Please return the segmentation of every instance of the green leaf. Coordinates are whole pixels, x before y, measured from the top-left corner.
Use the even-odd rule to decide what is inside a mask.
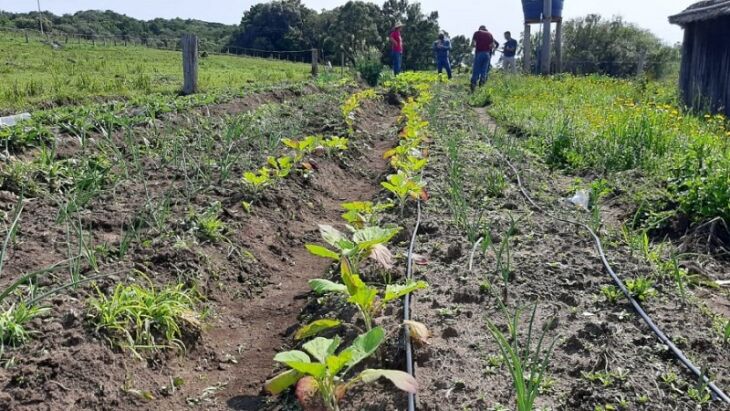
[[[340,266],[341,276],[344,284],[345,284],[348,295],[354,295],[361,289],[367,287],[365,283],[361,280],[359,276],[352,271],[352,267],[348,259],[346,258],[341,260]]]
[[[428,284],[424,281],[418,281],[416,282],[411,280],[405,284],[399,285],[387,285],[383,302],[388,302],[394,300],[403,296],[409,294],[414,291],[420,289],[424,289],[428,287]]]
[[[340,326],[341,325],[341,321],[334,319],[321,319],[312,322],[302,327],[296,332],[295,336],[295,340],[299,340],[317,335],[323,331]]]
[[[335,292],[347,292],[347,288],[345,285],[336,283],[328,280],[322,279],[313,279],[308,281],[309,285],[315,293],[320,294],[330,293]]]
[[[331,375],[335,375],[345,367],[351,360],[353,355],[351,351],[344,351],[336,356],[331,356],[327,358],[326,363],[328,369]]]
[[[320,363],[302,362],[291,362],[286,365],[304,374],[310,375],[318,379],[323,378],[327,370],[325,364]]]
[[[310,357],[305,353],[301,351],[297,350],[290,351],[282,352],[275,354],[274,361],[280,362],[288,365],[289,362],[311,362]]]
[[[363,229],[355,231],[353,238],[354,241],[360,249],[368,249],[373,246],[379,244],[384,244],[391,240],[400,230],[400,228],[367,227]]]
[[[282,392],[289,387],[295,384],[303,375],[299,372],[293,369],[281,373],[277,375],[266,381],[264,388],[269,394],[276,395]]]
[[[337,253],[330,250],[322,246],[317,245],[313,244],[306,244],[305,247],[310,253],[316,256],[332,259],[339,262],[340,257]]]
[[[303,347],[309,354],[320,362],[324,364],[329,356],[333,355],[340,343],[339,337],[335,337],[334,339],[329,339],[321,337],[317,337],[304,344]]]
[[[350,368],[351,367],[357,364],[374,353],[385,338],[385,333],[383,327],[375,327],[370,331],[357,337],[353,342],[351,346],[344,350],[343,353],[347,352],[351,354],[351,357],[347,364]]]
[[[377,297],[377,289],[369,286],[364,286],[366,287],[359,288],[354,295],[351,295],[348,301],[354,304],[356,304],[363,308],[367,311],[370,311],[370,309],[374,304]]]
[[[359,374],[359,378],[365,383],[371,383],[382,377],[386,378],[392,382],[396,387],[404,391],[415,394],[417,392],[418,386],[416,379],[408,373],[397,370],[373,369],[366,369]]]

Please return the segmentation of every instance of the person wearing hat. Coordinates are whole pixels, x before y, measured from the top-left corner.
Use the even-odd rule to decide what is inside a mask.
[[[393,27],[390,34],[389,38],[390,40],[392,53],[391,54],[392,58],[393,70],[394,74],[397,75],[401,72],[402,59],[403,51],[403,41],[401,35],[401,29],[404,25],[400,22],[397,22]]]
[[[450,39],[446,38],[445,34],[443,32],[438,35],[438,40],[434,42],[433,46],[433,50],[436,56],[438,74],[441,74],[445,68],[449,80],[452,78],[451,65],[450,67],[449,55],[451,48],[451,44]]]
[[[492,34],[487,31],[486,27],[482,24],[477,32],[474,33],[472,40],[472,45],[475,49],[475,55],[471,80],[470,89],[473,93],[478,83],[480,87],[486,82],[491,58],[491,54],[494,49],[495,43]]]

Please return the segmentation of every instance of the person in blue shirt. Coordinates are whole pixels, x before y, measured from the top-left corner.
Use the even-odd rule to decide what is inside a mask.
[[[504,45],[502,61],[503,65],[503,69],[508,73],[516,73],[516,55],[518,44],[516,40],[511,37],[511,33],[508,31],[504,33],[506,41]]]
[[[445,70],[449,79],[453,78],[452,77],[451,64],[450,66],[449,56],[451,48],[451,42],[443,33],[439,33],[438,40],[434,42],[433,46],[433,50],[435,54],[437,63],[437,68],[438,74],[441,74],[443,70]]]

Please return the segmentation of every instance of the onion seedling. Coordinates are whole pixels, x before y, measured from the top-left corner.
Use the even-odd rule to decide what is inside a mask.
[[[552,352],[557,339],[554,339],[547,349],[543,349],[543,344],[546,331],[541,334],[535,347],[532,346],[534,320],[537,306],[533,307],[527,331],[526,339],[522,345],[517,335],[518,323],[522,313],[518,308],[512,316],[500,300],[500,306],[508,320],[509,335],[505,336],[495,324],[487,320],[488,329],[498,344],[504,361],[511,374],[516,396],[516,407],[518,411],[533,411],[533,405],[539,393]]]

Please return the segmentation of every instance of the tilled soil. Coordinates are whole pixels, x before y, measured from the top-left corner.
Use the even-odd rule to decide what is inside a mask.
[[[179,237],[147,231],[153,237],[136,243],[124,259],[104,258],[98,271],[106,275],[95,283],[100,291],[109,292],[118,282],[147,281],[156,286],[180,282],[197,286],[210,313],[201,330],[190,327],[185,334],[186,351],[141,352],[142,361],[127,350],[116,349],[88,321],[85,299],[97,293],[89,283],[46,300],[50,313],[31,322],[32,339],[20,348],[4,348],[5,368],[0,369],[0,409],[25,410],[92,409],[119,410],[228,409],[251,410],[262,407],[261,387],[273,368],[273,356],[284,343],[287,331],[295,327],[309,290],[306,281],[327,271],[328,263],[307,253],[302,244],[318,239],[317,223],[339,218],[342,201],[367,200],[375,194],[386,166],[381,154],[396,143],[394,124],[398,109],[381,101],[365,103],[356,116],[356,134],[351,140],[352,149],[341,158],[312,158],[318,169],[307,179],[295,174],[264,193],[249,215],[239,204],[244,198],[236,184],[226,184],[219,190],[202,190],[189,201],[198,208],[219,201],[222,207],[221,217],[227,228],[224,242],[181,243]],[[185,177],[145,159],[146,185],[125,180],[92,202],[79,218],[94,243],[118,246],[125,226],[141,208],[145,208],[147,195],[156,200],[168,195],[174,217],[167,228],[181,236],[185,228],[181,220],[189,206],[183,189]],[[63,260],[67,255],[68,231],[56,222],[56,204],[49,198],[32,198],[26,205],[17,240],[9,256],[0,285],[6,285],[19,274]],[[206,116],[235,115],[271,102],[297,101],[301,93],[276,92],[206,108]],[[326,112],[301,124],[305,133],[341,133],[344,126],[338,110],[339,99],[332,107],[322,107]],[[54,286],[68,281],[68,274],[62,271],[41,279],[40,286]],[[18,196],[3,192],[2,208],[10,211]],[[82,274],[94,275],[89,267],[82,267]],[[234,169],[235,179],[240,179],[240,170]],[[300,139],[304,135],[283,136]]]
[[[530,207],[517,189],[516,181],[505,164],[499,160],[488,140],[494,125],[484,111],[478,116],[465,106],[449,112],[444,96],[437,100],[437,118],[431,120],[435,138],[427,174],[433,197],[424,207],[424,226],[432,228],[419,236],[416,252],[430,257],[431,263],[417,271],[417,278],[427,280],[432,287],[414,296],[413,318],[430,326],[433,336],[429,346],[415,350],[415,372],[420,385],[417,410],[471,410],[512,409],[515,398],[510,375],[501,358],[500,351],[487,327],[488,319],[507,333],[505,317],[495,297],[504,298],[505,285],[497,269],[496,253],[504,241],[508,241],[511,252],[511,277],[506,287],[508,311],[524,307],[518,335],[524,341],[532,306],[536,307],[533,339],[544,331],[546,344],[556,341],[550,364],[536,406],[559,410],[623,409],[628,410],[692,410],[699,406],[686,392],[696,386],[696,378],[678,363],[622,298],[617,305],[606,301],[599,289],[611,283],[586,232],[552,219]],[[719,387],[730,387],[730,364],[727,360],[728,347],[721,342],[708,315],[700,305],[682,300],[669,279],[656,279],[657,296],[642,304],[648,313],[696,365],[712,376]],[[464,231],[455,228],[449,207],[448,164],[444,130],[462,131],[460,160],[466,173],[464,190],[473,201],[472,220],[481,212],[493,244],[486,252],[476,248],[473,271],[468,269],[472,250]],[[512,157],[533,197],[553,213],[589,222],[590,216],[566,206],[561,197],[571,178],[550,171],[537,160],[508,147],[517,147],[517,141],[502,138],[499,148]],[[610,263],[623,279],[653,275],[652,268],[618,239],[617,228],[606,221],[601,231]],[[499,170],[509,182],[500,196],[485,195],[489,170]],[[507,235],[512,218],[516,221],[516,233]],[[710,409],[724,409],[722,403],[715,403]],[[448,95],[452,102],[459,97]]]

